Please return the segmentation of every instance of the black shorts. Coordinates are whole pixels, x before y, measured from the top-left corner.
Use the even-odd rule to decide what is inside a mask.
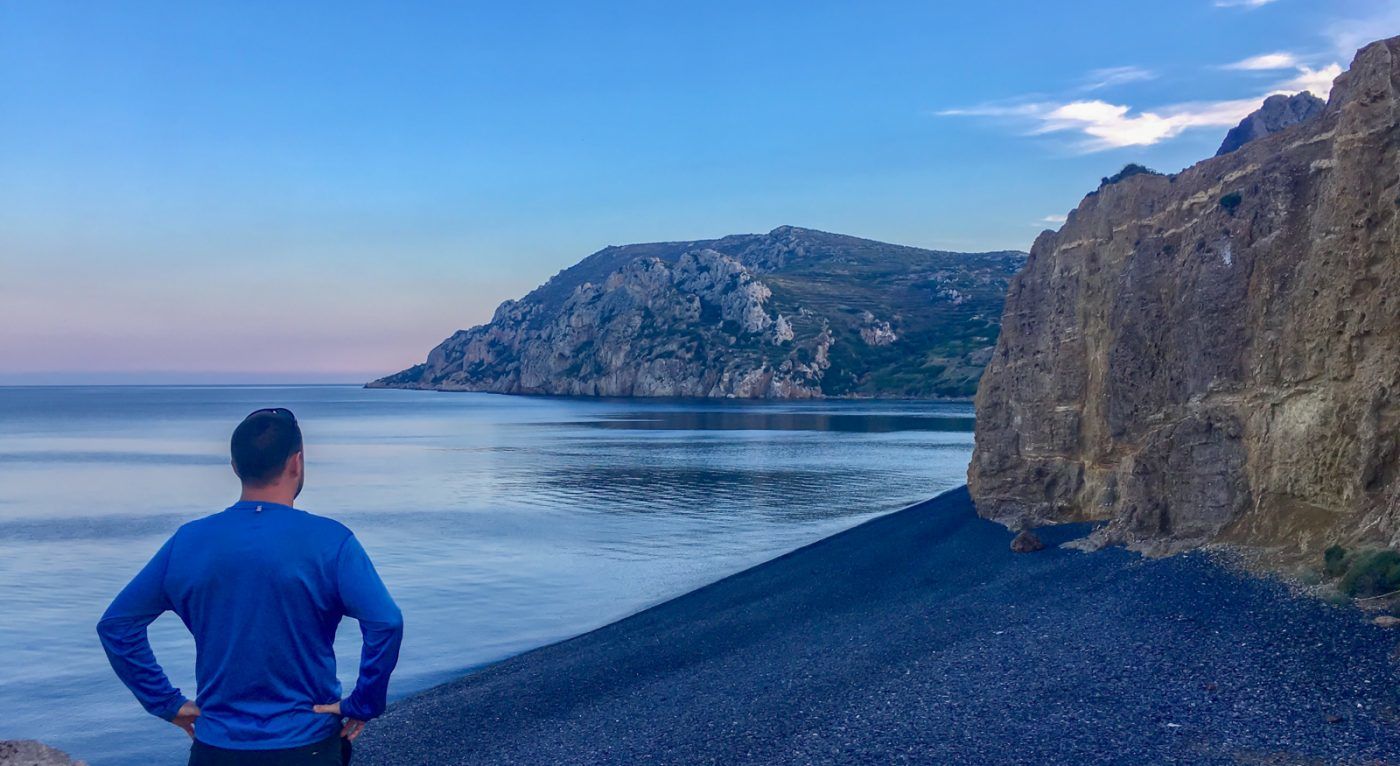
[[[241,750],[221,748],[195,741],[191,747],[188,766],[345,766],[351,762],[351,743],[337,734],[316,743],[295,748],[268,750]]]

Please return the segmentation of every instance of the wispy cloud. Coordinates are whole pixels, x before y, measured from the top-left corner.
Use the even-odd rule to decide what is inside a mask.
[[[1331,23],[1326,29],[1325,34],[1332,44],[1334,53],[1348,60],[1361,47],[1376,40],[1400,33],[1400,0],[1377,0],[1370,13],[1363,16],[1339,20]]]
[[[1250,9],[1258,8],[1270,4],[1276,0],[1215,0],[1214,5],[1221,8],[1234,7],[1240,7]]]
[[[1231,127],[1259,105],[1259,101],[1254,99],[1190,103],[1172,105],[1153,111],[1132,112],[1131,107],[1100,102],[1082,102],[1066,105],[1052,111],[1041,127],[1040,132],[1079,130],[1090,138],[1083,148],[1092,151],[1131,146],[1152,145],[1177,136],[1189,129],[1209,127]]]
[[[1251,57],[1220,67],[1229,70],[1254,71],[1273,71],[1289,69],[1294,70],[1294,76],[1287,80],[1279,83],[1271,93],[1292,93],[1308,91],[1324,99],[1330,94],[1333,80],[1343,72],[1341,64],[1334,62],[1316,69],[1302,63],[1298,56],[1289,52],[1275,52]]]
[[[1286,52],[1277,52],[1253,56],[1224,66],[1221,68],[1233,70],[1262,71],[1294,68],[1299,66],[1298,59],[1294,54]]]
[[[1297,67],[1297,76],[1279,85],[1273,93],[1296,93],[1302,91],[1308,91],[1321,98],[1326,99],[1330,94],[1333,82],[1344,70],[1339,63],[1333,63],[1316,70],[1303,66]]]
[[[1156,72],[1137,66],[1119,66],[1093,70],[1086,75],[1082,90],[1091,91],[1136,82],[1151,80],[1156,78]]]
[[[1036,220],[1034,225],[1039,226],[1050,225],[1055,226],[1059,226],[1063,224],[1067,221],[1067,215],[1048,215]]]
[[[1295,64],[1296,75],[1261,95],[1238,99],[1176,103],[1148,109],[1140,109],[1099,99],[1081,99],[1057,102],[1040,100],[1017,103],[998,103],[944,110],[938,113],[943,116],[978,117],[1005,121],[1019,125],[1030,135],[1078,134],[1081,138],[1073,148],[1086,153],[1133,146],[1150,146],[1176,137],[1193,128],[1231,128],[1258,107],[1265,97],[1279,93],[1290,94],[1305,90],[1325,99],[1329,93],[1332,80],[1343,70],[1335,63],[1318,69]]]

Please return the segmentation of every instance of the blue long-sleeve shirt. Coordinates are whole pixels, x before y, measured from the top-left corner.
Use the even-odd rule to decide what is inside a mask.
[[[201,710],[195,731],[199,741],[222,748],[255,750],[297,747],[319,741],[338,731],[339,719],[312,711],[312,706],[342,699],[332,642],[343,615],[360,621],[363,645],[358,683],[340,708],[344,716],[368,721],[384,712],[389,677],[396,663],[402,637],[402,616],[356,537],[340,523],[280,504],[246,501],[181,527],[115,599],[98,624],[98,633],[114,670],[149,713],[170,720],[186,700],[158,664],[147,639],[147,626],[165,611],[175,611],[195,638],[197,703]]]

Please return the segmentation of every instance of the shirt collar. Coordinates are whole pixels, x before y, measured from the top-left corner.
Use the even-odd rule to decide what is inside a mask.
[[[259,512],[274,509],[295,510],[292,506],[266,501],[245,501],[241,500],[230,506],[229,510],[249,510]]]

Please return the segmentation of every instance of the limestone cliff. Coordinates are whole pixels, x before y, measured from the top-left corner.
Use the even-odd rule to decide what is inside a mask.
[[[521,299],[501,304],[490,323],[455,333],[429,353],[426,363],[369,384],[373,386],[559,395],[802,398],[838,395],[969,396],[995,341],[1006,283],[1025,260],[1021,252],[966,254],[924,250],[792,227],[781,227],[765,235],[737,235],[715,240],[610,247],[588,257]]]
[[[1058,232],[1043,232],[1008,292],[1001,337],[978,390],[975,450],[968,480],[980,514],[1015,524],[1076,519],[1108,521],[1097,539],[1161,552],[1219,539],[1313,551],[1332,540],[1400,544],[1400,484],[1397,480],[1397,428],[1400,418],[1400,259],[1397,218],[1400,208],[1400,37],[1363,48],[1320,115],[1169,176],[1138,172],[1087,195]]]

